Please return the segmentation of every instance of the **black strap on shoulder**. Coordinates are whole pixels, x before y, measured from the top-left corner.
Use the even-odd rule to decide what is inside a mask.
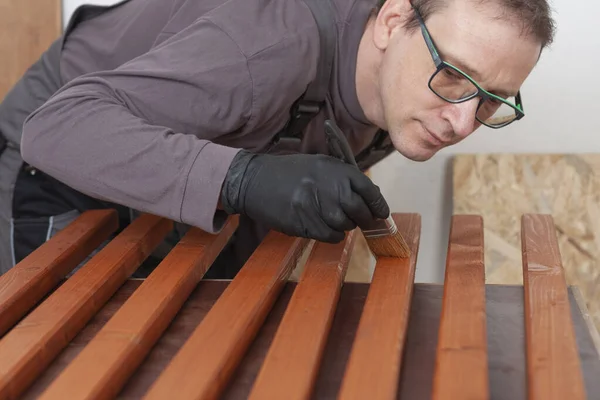
[[[329,83],[331,75],[335,50],[337,32],[336,28],[334,12],[332,7],[331,0],[303,0],[311,10],[316,21],[318,27],[320,39],[320,51],[318,63],[316,79],[309,86],[303,99],[306,102],[312,102],[322,106],[329,87]]]
[[[309,85],[303,96],[296,101],[290,111],[290,118],[287,124],[278,134],[276,140],[289,140],[299,142],[302,137],[303,131],[312,118],[318,114],[325,102],[325,98],[329,87],[329,83],[332,71],[335,50],[337,33],[334,12],[332,7],[331,0],[303,0],[311,11],[317,24],[320,38],[320,49],[316,77]]]
[[[392,153],[395,149],[387,131],[379,129],[376,133],[371,143],[360,152],[355,158],[355,160],[361,170],[365,171]]]

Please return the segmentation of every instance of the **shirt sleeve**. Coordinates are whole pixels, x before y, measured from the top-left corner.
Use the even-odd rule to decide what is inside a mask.
[[[217,206],[223,181],[232,159],[239,149],[214,143],[241,129],[251,116],[253,93],[252,82],[245,57],[235,43],[213,23],[200,19],[183,31],[173,36],[147,53],[113,70],[91,73],[72,80],[25,120],[20,151],[25,161],[79,191],[91,196],[195,226],[212,233],[221,229],[226,216]]]

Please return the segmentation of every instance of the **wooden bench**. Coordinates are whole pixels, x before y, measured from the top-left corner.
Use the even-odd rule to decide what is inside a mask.
[[[477,215],[453,215],[444,284],[414,284],[415,268],[419,250],[420,216],[416,214],[393,214],[412,250],[411,259],[378,258],[372,280],[367,283],[343,282],[358,231],[349,232],[341,244],[327,244],[270,232],[233,281],[201,279],[237,227],[237,217],[230,218],[220,235],[211,235],[193,228],[146,279],[131,279],[134,271],[170,231],[173,222],[151,215],[142,215],[71,275],[68,274],[117,229],[117,216],[113,210],[96,210],[87,212],[0,278],[0,399],[103,399],[107,398],[182,399],[469,399],[600,399],[600,359],[595,345],[596,333],[585,319],[585,307],[578,301],[577,290],[566,285],[552,219],[549,215],[525,215],[521,218],[524,286],[485,285],[483,222]],[[288,279],[305,249],[311,251],[297,283]]]

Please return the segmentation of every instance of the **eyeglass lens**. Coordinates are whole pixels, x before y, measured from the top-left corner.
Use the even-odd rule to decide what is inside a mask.
[[[431,89],[439,96],[451,102],[456,102],[471,98],[478,93],[478,88],[468,79],[464,75],[450,67],[446,66],[436,73],[432,78],[430,84]],[[489,98],[478,107],[476,117],[482,122],[492,126],[501,126],[516,119],[517,116],[514,108],[494,98]],[[516,105],[516,98],[514,96],[504,99],[511,103]]]

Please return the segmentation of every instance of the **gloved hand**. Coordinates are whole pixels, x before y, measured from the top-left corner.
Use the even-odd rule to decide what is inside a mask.
[[[356,167],[329,156],[304,154],[284,155],[255,154],[241,149],[235,157],[226,176],[221,193],[221,202],[225,212],[243,214],[276,230],[291,236],[304,237],[332,243],[340,242],[344,237],[344,232],[366,224],[376,218],[387,218],[390,212],[389,207],[376,185]]]

